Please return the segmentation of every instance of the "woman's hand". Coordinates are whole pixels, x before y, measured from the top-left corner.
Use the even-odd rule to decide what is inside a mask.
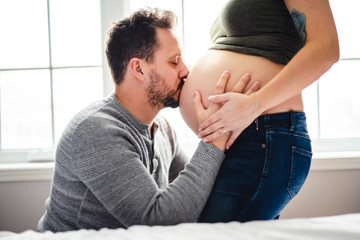
[[[245,94],[241,93],[250,79],[249,75],[244,75],[232,90],[233,91],[224,94],[208,96],[211,104],[216,104],[219,109],[219,104],[222,105],[220,109],[200,124],[198,136],[206,142],[211,142],[218,138],[231,132],[231,134],[226,143],[226,150],[230,147],[243,130],[251,124],[260,114],[257,104],[256,95],[256,91],[260,88],[260,84],[256,81]]]
[[[208,109],[205,109],[202,103],[200,94],[199,92],[195,92],[193,103],[195,108],[196,116],[199,124],[206,122],[214,116],[213,114],[215,114],[223,108],[222,104],[216,103],[216,98],[215,100],[211,100]],[[217,83],[214,92],[215,97],[228,96],[233,94],[237,95],[243,91],[247,85],[251,78],[250,74],[244,74],[232,90],[234,92],[224,94],[227,83],[230,77],[229,72],[225,71],[221,76]],[[217,137],[209,138],[204,138],[203,141],[208,142],[216,146],[224,151],[227,145],[224,145],[228,142],[230,135],[230,130],[223,128],[217,128],[211,133]],[[250,94],[258,90],[260,86],[259,82],[255,82],[249,89],[245,94]]]

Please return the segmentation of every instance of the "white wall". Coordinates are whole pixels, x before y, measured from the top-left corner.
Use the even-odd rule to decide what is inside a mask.
[[[360,212],[360,170],[342,170],[340,171],[311,171],[306,182],[300,192],[287,206],[281,215],[281,218],[288,218],[311,217],[336,215],[349,213]]]
[[[36,230],[38,221],[45,211],[45,200],[49,195],[51,181],[40,181],[38,182],[0,182],[0,231],[6,230],[7,231],[20,232],[29,229]]]
[[[281,218],[311,217],[336,215],[356,212],[360,212],[360,170],[343,170],[339,171],[311,171],[307,181],[297,197],[290,203],[282,213]],[[35,181],[33,182],[4,182],[0,183],[0,231],[6,230],[7,231],[20,232],[29,229],[36,230],[38,221],[44,212],[44,203],[49,194],[50,185],[50,181]]]

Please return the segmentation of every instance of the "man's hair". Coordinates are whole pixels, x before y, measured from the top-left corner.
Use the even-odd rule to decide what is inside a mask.
[[[127,66],[130,60],[135,57],[137,58],[144,59],[151,64],[154,60],[154,53],[159,47],[156,35],[156,28],[172,29],[176,23],[176,16],[172,11],[147,8],[138,10],[128,17],[114,24],[108,33],[108,37],[106,45],[106,55],[113,79],[116,85],[121,83],[124,78]]]

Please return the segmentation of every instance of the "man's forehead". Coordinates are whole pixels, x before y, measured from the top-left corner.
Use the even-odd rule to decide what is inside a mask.
[[[176,57],[176,55],[181,55],[181,50],[178,43],[176,36],[170,30],[166,29],[158,29],[157,31],[158,35],[157,33],[159,44],[159,50],[162,50],[167,52],[170,57],[172,57],[170,56]]]

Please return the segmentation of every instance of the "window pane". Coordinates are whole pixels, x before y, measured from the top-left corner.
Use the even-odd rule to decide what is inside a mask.
[[[102,71],[100,67],[98,68],[62,69],[53,71],[54,102],[55,128],[55,141],[57,142],[66,126],[75,114],[82,109],[93,102],[102,98]]]
[[[359,96],[360,83],[359,79],[360,73],[360,60],[353,61],[340,61],[331,68],[321,79],[319,83],[320,85],[320,116],[321,138],[345,138],[360,137],[360,94]]]
[[[228,0],[218,0],[214,1],[204,0],[199,0],[195,1],[189,0],[184,0],[184,6],[185,44],[185,60],[188,65],[192,64],[202,53],[208,49],[211,43],[210,34],[210,28],[213,23],[220,12],[220,11],[227,1]]]
[[[331,0],[330,2],[332,9],[335,21],[337,28],[340,46],[341,51],[340,58],[360,58],[360,50],[359,46],[360,40],[360,34],[359,27],[356,27],[359,22],[358,12],[360,8],[360,0],[348,0],[344,1],[338,0]]]
[[[306,88],[303,92],[304,108],[306,114],[308,130],[310,136],[312,140],[317,139],[319,138],[318,119],[318,100],[317,96],[318,96],[317,92],[318,86],[317,82],[316,82]]]
[[[166,109],[161,110],[160,114],[165,117],[174,128],[176,132],[177,138],[180,145],[186,152],[188,156],[192,156],[198,146],[198,144],[200,140],[185,123],[178,108],[176,109],[168,108],[164,108]]]
[[[70,0],[65,0],[57,1],[51,0],[50,3],[51,24],[52,56],[52,62],[54,67],[63,66],[73,66],[96,65],[101,65],[101,43],[100,20],[100,5],[99,0],[78,0],[74,1]]]
[[[0,0],[0,68],[4,69],[11,68],[49,67],[48,29],[47,20],[47,5],[46,1],[36,0],[31,1],[27,0]]]
[[[3,149],[44,148],[52,147],[51,105],[50,92],[50,75],[48,70],[36,70],[32,71],[18,71],[0,72],[1,108],[1,141]]]

